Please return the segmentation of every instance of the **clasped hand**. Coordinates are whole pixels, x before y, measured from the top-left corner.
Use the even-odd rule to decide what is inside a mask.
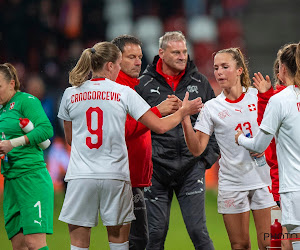
[[[0,155],[5,154],[6,154],[12,150],[13,148],[11,142],[8,140],[0,140]]]

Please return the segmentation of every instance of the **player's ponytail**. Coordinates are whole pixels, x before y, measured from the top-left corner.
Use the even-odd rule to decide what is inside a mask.
[[[299,87],[300,87],[300,41],[297,45],[295,56],[296,64],[297,67],[295,77],[295,85]]]
[[[280,62],[286,66],[288,74],[288,77],[291,78],[292,81],[294,81],[294,84],[298,85],[299,84],[299,72],[297,76],[297,74],[300,64],[298,67],[297,62],[297,58],[300,55],[297,56],[297,50],[299,54],[299,50],[298,48],[299,44],[292,43],[294,44],[287,44],[283,46],[281,55],[280,56]]]
[[[116,46],[110,42],[101,42],[96,44],[91,48],[85,49],[82,54],[76,65],[73,69],[69,74],[69,81],[72,86],[79,86],[85,81],[86,81],[91,71],[98,72],[102,70],[105,63],[111,62],[115,63],[120,56],[120,51],[117,46]]]
[[[69,74],[69,81],[72,86],[79,86],[85,81],[86,81],[89,74],[91,70],[91,49],[85,49],[82,53],[76,65]]]
[[[251,84],[250,75],[249,77],[248,63],[243,54],[239,48],[236,48],[238,55],[235,60],[237,61],[237,65],[243,68],[243,71],[241,75],[241,85],[246,88],[246,93]]]
[[[283,84],[279,78],[278,79],[279,71],[279,66],[280,56],[282,52],[282,48],[280,48],[277,53],[277,56],[274,62],[273,67],[273,72],[274,86],[272,87],[276,87],[278,85],[283,85]]]

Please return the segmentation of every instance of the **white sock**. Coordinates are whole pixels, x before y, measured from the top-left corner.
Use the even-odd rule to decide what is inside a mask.
[[[129,248],[129,241],[122,243],[115,243],[109,242],[110,250],[128,250]]]
[[[294,241],[296,242],[292,242],[292,244],[293,250],[300,250],[300,241]]]
[[[89,250],[89,248],[82,248],[75,246],[71,245],[71,250]]]

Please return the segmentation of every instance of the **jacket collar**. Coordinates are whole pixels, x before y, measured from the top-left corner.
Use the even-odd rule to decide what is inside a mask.
[[[159,55],[156,55],[153,60],[152,64],[150,64],[148,65],[143,73],[143,75],[145,74],[156,75],[160,75],[158,76],[162,77],[161,75],[157,73],[156,68],[157,63],[160,58]],[[186,67],[184,76],[188,74],[190,74],[194,72],[194,71],[198,71],[196,66],[192,60],[191,60],[189,56],[188,57],[187,65]]]
[[[116,80],[116,82],[122,85],[128,86],[133,89],[134,89],[135,86],[138,85],[140,80],[137,78],[133,78],[129,76],[122,71],[120,71]]]
[[[170,86],[174,91],[175,91],[181,79],[185,73],[185,69],[177,75],[176,76],[172,76],[165,74],[162,70],[162,65],[163,63],[161,58],[160,57],[156,65],[156,70],[159,74],[163,76],[165,80]]]

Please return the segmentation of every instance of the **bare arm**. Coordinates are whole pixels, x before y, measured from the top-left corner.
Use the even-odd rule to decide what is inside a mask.
[[[71,146],[72,138],[72,122],[70,121],[65,121],[64,119],[64,128],[65,138],[68,144]]]
[[[157,117],[153,112],[149,110],[142,116],[140,118],[138,121],[142,123],[150,129],[155,132],[159,134],[162,134],[173,128],[179,124],[183,119],[185,116],[194,114],[198,113],[201,109],[203,105],[201,99],[197,98],[191,101],[188,101],[189,94],[187,92],[184,99],[185,100],[185,104],[173,114],[166,117],[160,118]]]
[[[199,156],[203,153],[206,148],[209,141],[210,136],[202,132],[198,131],[195,132],[192,126],[192,124],[189,116],[182,121],[182,125],[184,133],[186,143],[188,147],[190,152],[195,156]]]
[[[235,140],[238,145],[242,146],[248,150],[253,151],[259,153],[261,153],[266,150],[270,143],[273,138],[273,135],[261,129],[260,128],[257,134],[256,134],[254,138],[248,138],[244,136],[242,131],[241,130],[237,130],[237,132],[235,136]]]

